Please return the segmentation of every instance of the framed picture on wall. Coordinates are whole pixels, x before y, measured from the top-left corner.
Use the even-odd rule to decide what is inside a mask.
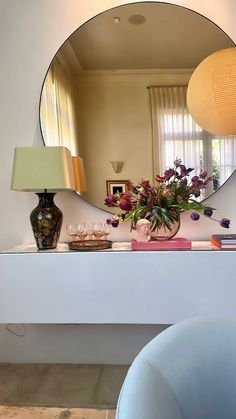
[[[128,191],[127,190],[127,180],[107,180],[106,183],[107,195],[115,194],[118,192],[120,193]]]

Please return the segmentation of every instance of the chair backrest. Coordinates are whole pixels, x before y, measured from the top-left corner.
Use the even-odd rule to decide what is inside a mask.
[[[131,366],[123,386],[118,405],[117,418],[122,419],[229,419],[236,418],[236,318],[218,318],[210,319],[196,318],[182,322],[170,327],[155,338],[141,351]],[[129,406],[129,416],[123,415]],[[152,382],[152,391],[146,390]],[[134,404],[132,410],[130,404]],[[135,410],[135,402],[138,409]]]

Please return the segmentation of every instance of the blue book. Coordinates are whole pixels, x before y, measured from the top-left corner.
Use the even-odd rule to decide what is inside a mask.
[[[219,243],[224,244],[236,244],[236,234],[213,234],[211,239]]]

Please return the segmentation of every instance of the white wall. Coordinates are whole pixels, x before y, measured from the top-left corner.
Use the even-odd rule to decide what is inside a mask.
[[[39,325],[35,326],[31,325],[9,325],[8,328],[13,332],[9,332],[6,327],[0,325],[0,362],[4,362],[59,363],[82,363],[95,364],[99,363],[104,364],[130,364],[141,348],[159,333],[168,326],[162,325],[151,325],[147,326],[139,325],[83,325]]]
[[[0,157],[0,183],[1,193],[0,208],[1,220],[0,250],[24,242],[32,242],[33,238],[29,222],[29,214],[37,201],[33,194],[13,192],[9,189],[11,174],[13,150],[15,146],[34,146],[42,144],[38,119],[38,105],[43,78],[51,60],[62,43],[78,26],[93,16],[108,8],[130,2],[123,0],[55,0],[1,0],[0,7],[1,72],[0,83],[1,100],[0,105],[1,148]],[[236,29],[235,25],[236,7],[235,0],[209,0],[205,1],[193,0],[173,0],[172,3],[181,5],[195,10],[211,19],[223,29],[236,42]],[[60,193],[56,199],[64,214],[64,221],[62,239],[66,237],[64,225],[68,222],[72,222],[84,219],[93,221],[106,219],[106,214],[82,201],[74,193]],[[232,231],[236,231],[236,196],[234,192],[236,184],[235,174],[227,183],[210,201],[218,210],[219,217],[224,216],[231,218]],[[210,234],[217,231],[217,225],[209,220],[203,220],[195,224],[189,222],[189,214],[184,214],[182,222],[182,227],[180,233],[192,238],[208,238]],[[113,232],[112,239],[129,239],[129,228],[123,225],[120,229]],[[140,330],[140,345],[143,336],[150,332],[150,338],[153,331],[148,327]],[[32,352],[38,340],[32,338],[30,346]],[[128,351],[123,357],[123,361],[129,360]],[[66,351],[64,361],[69,357],[69,351]],[[45,351],[44,361],[49,359]],[[39,333],[35,327],[34,333]]]

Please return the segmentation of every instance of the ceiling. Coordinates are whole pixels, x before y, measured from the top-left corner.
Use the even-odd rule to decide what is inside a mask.
[[[81,72],[103,70],[129,70],[134,69],[138,70],[149,69],[189,69],[194,68],[206,57],[217,50],[235,46],[225,33],[209,20],[194,12],[179,6],[153,2],[151,3],[135,3],[111,9],[97,16],[86,23],[75,32],[64,45],[63,49],[68,48],[66,54],[70,56],[70,65],[72,74],[81,74]],[[136,15],[145,17],[144,24],[130,24],[129,18]],[[119,18],[119,23],[114,23],[114,18]],[[141,18],[134,18],[135,22]]]

